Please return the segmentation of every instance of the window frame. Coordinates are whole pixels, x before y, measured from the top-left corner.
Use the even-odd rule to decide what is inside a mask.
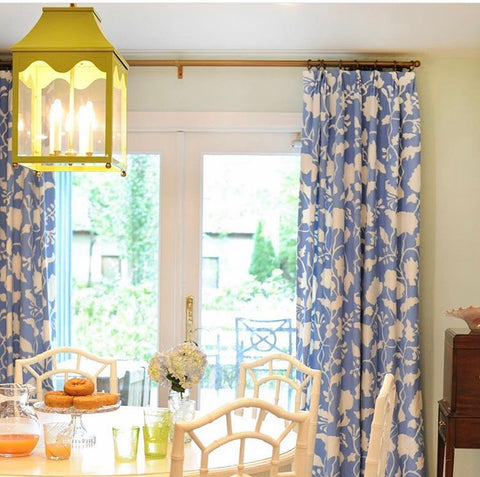
[[[200,310],[201,218],[201,187],[202,171],[200,154],[207,153],[262,153],[260,145],[243,143],[244,134],[251,134],[261,142],[269,135],[284,134],[291,148],[301,129],[301,113],[189,112],[135,112],[128,113],[128,149],[131,154],[160,154],[160,208],[159,223],[169,223],[168,227],[160,227],[160,238],[158,247],[159,267],[158,294],[159,298],[158,321],[158,350],[167,349],[185,339],[185,296],[195,295],[194,316],[196,321]],[[71,283],[71,276],[61,277],[57,275],[58,293],[64,293],[64,299],[57,299],[57,315],[60,329],[66,331],[67,338],[57,339],[57,344],[71,345],[71,311],[70,296],[64,283]],[[159,405],[165,405],[168,397],[166,390],[159,389]],[[278,148],[270,153],[285,153],[285,144],[278,143]],[[68,257],[69,250],[66,246],[63,256]],[[57,267],[57,272],[62,268],[68,271],[71,267]],[[216,142],[218,147],[208,146]],[[191,200],[195,195],[199,200]]]

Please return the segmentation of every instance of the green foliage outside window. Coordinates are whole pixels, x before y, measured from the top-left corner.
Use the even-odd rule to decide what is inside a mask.
[[[261,282],[252,276],[239,287],[231,288],[226,288],[218,290],[216,294],[211,295],[210,300],[203,305],[206,310],[220,310],[233,311],[241,309],[250,303],[255,305],[257,309],[268,308],[272,309],[284,302],[294,300],[294,292],[288,280],[286,280],[282,271],[276,268],[270,277]]]
[[[159,178],[148,164],[148,156],[137,155],[130,161],[128,174],[125,179],[115,180],[103,173],[101,182],[93,181],[89,174],[75,176],[76,186],[88,199],[89,215],[89,230],[94,237],[116,244],[120,253],[120,259],[127,264],[127,280],[110,282],[105,279],[99,281],[73,285],[73,324],[75,345],[102,354],[146,361],[157,350],[158,330],[158,315],[157,292],[159,228],[158,204],[159,200]],[[251,261],[250,274],[241,286],[214,291],[203,304],[204,310],[220,310],[233,311],[248,307],[263,309],[285,308],[284,303],[293,303],[295,288],[295,251],[297,222],[298,170],[292,169],[274,195],[265,190],[262,206],[268,211],[280,205],[279,234],[276,241],[277,254],[270,239],[263,235],[265,219],[259,220]],[[232,381],[235,372],[224,367],[222,381]],[[214,376],[206,376],[205,380],[211,380]]]
[[[148,156],[136,155],[134,159],[129,161],[129,170],[126,178],[115,177],[104,174],[94,180],[87,174],[75,176],[76,186],[82,190],[88,198],[88,211],[90,231],[93,235],[115,244],[121,249],[121,258],[126,259],[131,283],[137,285],[158,274],[156,257],[158,248],[158,205],[159,201],[158,184],[158,175],[155,171],[159,164],[152,164],[152,160]]]
[[[75,331],[76,345],[101,355],[147,361],[157,349],[157,322],[149,318],[157,316],[156,303],[156,287],[153,283],[145,282],[140,285],[130,285],[124,288],[112,283],[98,283],[93,286],[76,286],[73,319],[72,325]]]
[[[272,242],[267,238],[265,236],[263,232],[263,223],[259,221],[254,238],[254,247],[249,273],[255,277],[258,281],[262,282],[272,275],[273,270],[277,267],[277,261]]]
[[[93,176],[89,173],[75,175],[73,193],[80,192],[86,199],[84,206],[89,208],[87,228],[96,241],[114,244],[119,253],[119,259],[126,264],[127,275],[112,281],[104,277],[99,281],[89,279],[87,283],[77,283],[73,284],[72,325],[75,345],[102,354],[145,361],[157,350],[158,335],[157,328],[157,287],[158,265],[157,255],[159,230],[158,221],[159,186],[158,159],[137,154],[129,163],[127,178],[104,174]]]

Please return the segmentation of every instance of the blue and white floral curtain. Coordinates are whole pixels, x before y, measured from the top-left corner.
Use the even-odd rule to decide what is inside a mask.
[[[385,373],[393,373],[396,379],[397,399],[387,477],[424,476],[422,404],[420,382],[418,306],[419,266],[420,134],[419,108],[414,72],[344,71],[311,70],[303,73],[304,113],[299,220],[297,313],[298,335],[298,357],[310,366],[322,370],[322,388],[313,475],[320,477],[360,477],[363,473],[375,400]]]
[[[51,332],[50,324],[54,317],[53,307],[54,275],[54,186],[52,173],[45,173],[38,177],[31,170],[21,167],[13,170],[11,159],[11,110],[9,106],[12,84],[12,76],[10,71],[0,71],[0,339],[0,383],[13,382],[15,359],[29,357],[41,353],[50,347]]]

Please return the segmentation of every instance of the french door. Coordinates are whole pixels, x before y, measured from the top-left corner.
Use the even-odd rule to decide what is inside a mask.
[[[283,125],[280,131],[249,132],[210,132],[197,130],[165,132],[140,127],[129,135],[129,152],[136,154],[156,154],[160,155],[159,280],[158,350],[166,350],[187,339],[195,340],[207,354],[209,364],[202,385],[192,393],[203,409],[234,396],[237,354],[236,343],[236,320],[241,314],[245,318],[290,319],[293,331],[294,307],[294,280],[291,263],[296,241],[295,233],[298,191],[299,151],[293,147],[298,133],[294,127]],[[167,390],[159,388],[158,397],[160,405],[166,405]]]

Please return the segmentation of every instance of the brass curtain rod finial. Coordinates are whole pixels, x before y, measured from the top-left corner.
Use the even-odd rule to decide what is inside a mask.
[[[413,71],[414,71],[414,69],[419,67],[421,63],[419,62],[421,61],[416,60],[412,60],[411,63],[410,69],[408,70]]]

